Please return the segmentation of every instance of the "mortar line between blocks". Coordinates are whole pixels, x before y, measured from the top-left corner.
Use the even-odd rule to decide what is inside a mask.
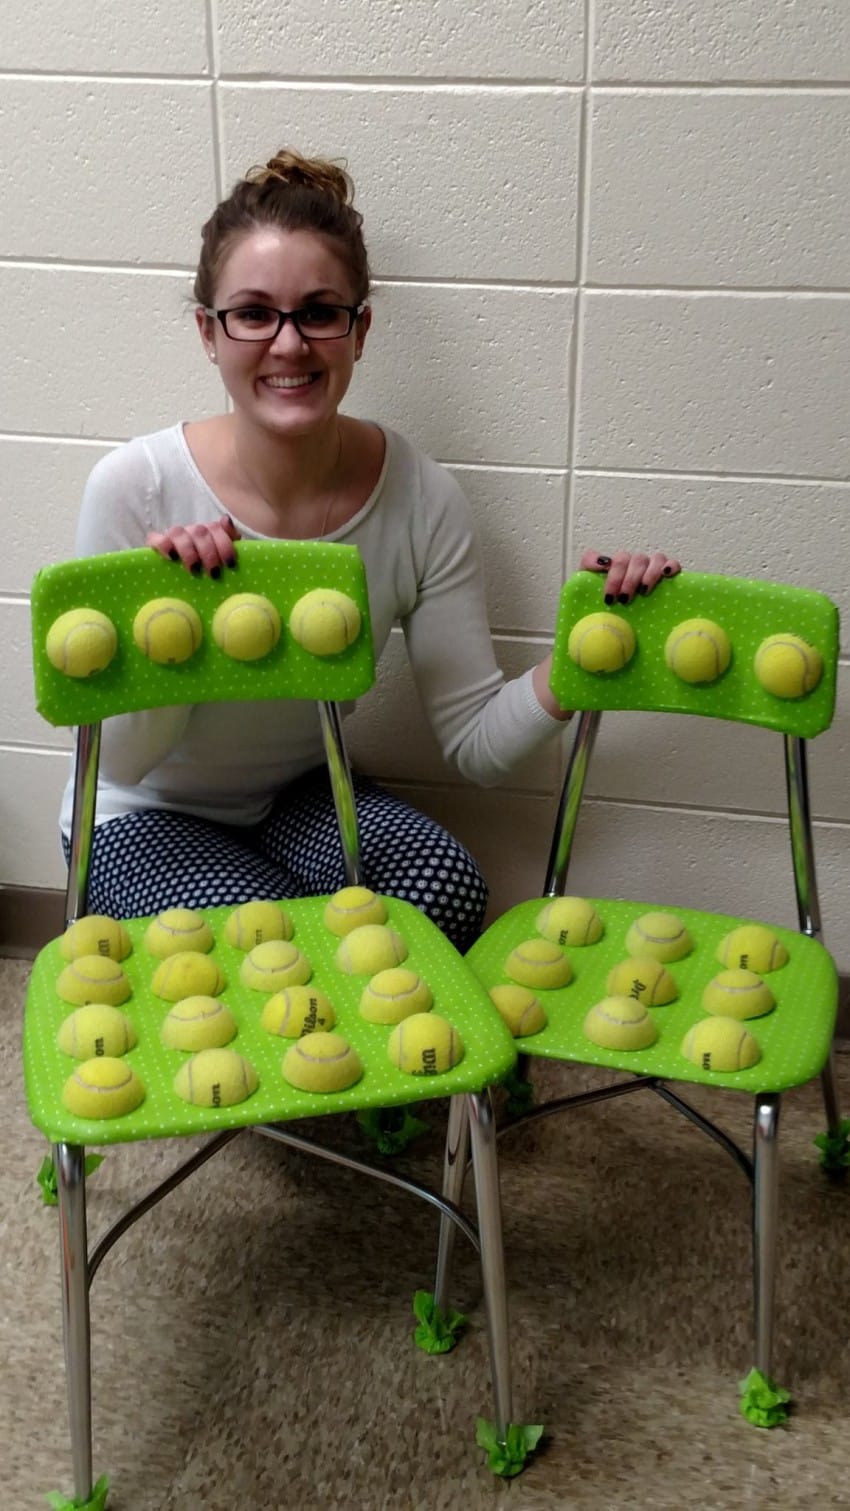
[[[593,42],[595,18],[595,0],[584,0],[583,84],[579,131],[576,195],[577,204],[576,227],[576,289],[573,326],[569,360],[568,399],[567,471],[564,495],[564,522],[562,534],[561,578],[565,578],[574,556],[575,463],[577,454],[580,399],[583,377],[584,331],[584,299],[590,214],[591,146],[591,86],[593,67]]]
[[[218,39],[218,0],[205,0],[205,20],[207,35],[208,56],[211,73],[210,110],[211,118],[211,139],[216,195],[217,201],[223,196],[223,124],[219,83],[220,73],[220,61]]]

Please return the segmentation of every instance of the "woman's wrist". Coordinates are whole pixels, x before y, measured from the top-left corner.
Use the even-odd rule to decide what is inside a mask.
[[[532,685],[537,699],[543,709],[552,717],[562,722],[568,721],[572,716],[572,710],[565,710],[561,708],[550,688],[549,681],[552,664],[552,658],[551,653],[533,668],[532,679]]]

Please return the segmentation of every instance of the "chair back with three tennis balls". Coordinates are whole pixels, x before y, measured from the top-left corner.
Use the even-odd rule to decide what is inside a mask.
[[[693,714],[760,725],[799,738],[811,738],[828,728],[834,711],[838,645],[838,611],[830,599],[819,592],[794,586],[685,571],[646,596],[638,595],[632,603],[599,610],[599,575],[581,572],[567,582],[561,596],[553,656],[552,689],[563,707],[584,710],[638,709]]]
[[[516,1018],[521,1052],[748,1090],[797,1085],[818,1074],[829,1052],[837,999],[835,964],[814,935],[742,918],[642,902],[562,896],[592,746],[601,711],[631,709],[697,714],[779,730],[792,750],[829,726],[834,710],[838,641],[838,610],[824,594],[791,586],[685,572],[628,605],[600,610],[599,575],[579,572],[562,589],[550,683],[561,705],[583,711],[557,820],[544,896],[519,905],[492,924],[467,957],[509,1022]],[[808,804],[789,782],[789,800],[801,800],[790,816],[800,906],[817,907],[808,835]]]
[[[850,1160],[850,1124],[842,1123],[831,1051],[838,996],[836,966],[821,942],[805,742],[828,727],[834,712],[839,620],[834,604],[818,591],[686,572],[628,604],[601,608],[599,576],[580,572],[562,591],[550,686],[563,707],[580,710],[555,823],[543,895],[518,904],[492,923],[466,956],[515,1036],[521,1055],[589,1064],[622,1074],[613,1085],[608,1081],[527,1112],[530,1118],[624,1094],[654,1092],[724,1147],[753,1180],[754,1367],[741,1383],[739,1410],[757,1426],[776,1426],[787,1418],[789,1395],[771,1380],[774,1277],[776,1271],[778,1164],[776,1151],[780,1093],[821,1075],[828,1132],[818,1137],[828,1168],[838,1171]],[[774,729],[783,736],[790,840],[788,852],[800,929],[658,901],[569,895],[567,876],[588,767],[603,710],[640,710],[701,715]],[[752,1158],[670,1084],[697,1083],[753,1095]],[[653,850],[662,886],[670,832],[660,818]]]

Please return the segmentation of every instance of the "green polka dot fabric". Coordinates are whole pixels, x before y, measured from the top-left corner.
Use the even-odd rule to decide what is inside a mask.
[[[749,1069],[729,1072],[706,1071],[685,1057],[680,1047],[687,1032],[709,1016],[700,1004],[704,987],[724,968],[715,955],[724,935],[752,920],[648,903],[590,899],[603,922],[604,934],[597,944],[565,949],[575,976],[565,988],[534,991],[549,1018],[540,1033],[514,1041],[522,1054],[596,1065],[672,1080],[717,1086],[743,1092],[781,1091],[808,1082],[820,1072],[829,1054],[837,1007],[837,975],[833,960],[821,944],[799,933],[770,924],[764,926],[785,945],[789,958],[783,968],[761,975],[776,999],[775,1009],[764,1016],[736,1024],[753,1035],[761,1048],[761,1060]],[[583,1022],[590,1009],[608,994],[606,980],[612,968],[631,954],[624,941],[632,924],[645,913],[659,911],[676,916],[692,936],[693,949],[687,956],[666,966],[677,986],[677,999],[666,1006],[647,1009],[658,1030],[658,1039],[647,1049],[631,1051],[603,1049],[583,1034]],[[540,934],[535,922],[549,898],[530,900],[512,909],[493,924],[465,957],[487,989],[510,982],[504,966],[512,948]]]
[[[122,965],[133,992],[120,1009],[132,1022],[139,1043],[123,1057],[145,1084],[146,1098],[134,1112],[110,1119],[83,1120],[66,1111],[61,1100],[62,1088],[79,1063],[58,1050],[56,1038],[60,1025],[75,1009],[57,996],[56,981],[65,964],[58,939],[44,948],[36,959],[28,992],[24,1036],[24,1061],[27,1096],[32,1120],[49,1140],[81,1145],[99,1145],[213,1131],[324,1114],[408,1104],[427,1099],[481,1090],[499,1080],[516,1062],[515,1044],[483,989],[461,958],[430,921],[411,904],[385,897],[389,924],[403,937],[409,951],[404,965],[420,974],[432,988],[434,1011],[457,1028],[466,1051],[458,1064],[447,1072],[426,1076],[403,1073],[390,1062],[386,1050],[392,1027],[369,1023],[359,1012],[359,1001],[370,975],[353,976],[340,972],[333,959],[341,941],[324,926],[325,897],[282,901],[295,929],[293,941],[314,967],[310,984],[326,994],[336,1011],[335,1029],[358,1053],[365,1069],[361,1079],[345,1091],[325,1094],[298,1091],[285,1081],[280,1068],[287,1049],[296,1041],[268,1033],[261,1026],[262,1011],[272,992],[255,992],[240,983],[240,967],[246,955],[224,941],[224,926],[233,908],[209,909],[204,914],[214,934],[212,957],[223,969],[227,984],[217,996],[232,1010],[239,1032],[227,1047],[246,1057],[259,1075],[259,1087],[248,1099],[232,1107],[200,1108],[182,1101],[173,1090],[174,1077],[191,1055],[162,1045],[160,1027],[173,1004],[154,995],[150,981],[159,962],[146,951],[142,940],[150,918],[126,923],[134,948]]]
[[[564,586],[560,602],[550,683],[561,707],[579,710],[637,709],[696,714],[759,725],[800,738],[812,738],[830,726],[834,710],[838,644],[838,611],[829,598],[812,590],[766,582],[685,572],[628,605],[615,605],[606,611],[627,622],[635,634],[636,652],[622,669],[608,673],[586,672],[571,659],[568,648],[570,631],[579,619],[604,609],[598,573],[576,573]],[[756,653],[764,638],[779,634],[794,634],[816,649],[823,659],[823,673],[817,685],[807,695],[791,700],[767,693],[752,671]],[[690,618],[708,618],[723,627],[731,643],[730,667],[714,682],[695,685],[682,681],[665,663],[666,639],[677,625]]]
[[[34,580],[31,597],[33,652],[37,710],[53,725],[92,724],[111,715],[155,707],[221,701],[288,699],[339,701],[360,697],[374,682],[374,658],[365,570],[357,548],[335,543],[307,541],[239,542],[235,546],[237,570],[223,569],[220,579],[193,575],[147,548],[62,563],[42,569]],[[107,668],[86,678],[72,677],[54,667],[44,650],[51,625],[64,613],[81,607],[105,614],[117,631],[117,651]],[[353,599],[361,614],[361,629],[355,641],[339,654],[323,656],[309,654],[287,630],[291,609],[304,594],[318,588],[332,589]],[[264,596],[274,604],[282,620],[279,642],[269,654],[256,661],[238,661],[220,651],[212,636],[213,615],[229,596],[246,593]],[[195,609],[203,626],[200,646],[185,662],[163,666],[149,659],[133,642],[133,621],[144,604],[161,596],[181,599]]]

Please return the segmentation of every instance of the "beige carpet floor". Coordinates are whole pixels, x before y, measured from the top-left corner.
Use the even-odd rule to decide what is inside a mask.
[[[749,1201],[747,1183],[727,1156],[649,1093],[575,1112],[505,1138],[500,1157],[512,1314],[517,1417],[546,1424],[545,1446],[521,1478],[508,1484],[492,1478],[474,1444],[474,1417],[490,1411],[486,1341],[475,1264],[459,1240],[456,1302],[470,1308],[470,1331],[453,1355],[428,1359],[411,1342],[413,1290],[431,1285],[437,1216],[419,1201],[245,1134],[152,1212],[106,1259],[93,1289],[95,1469],[111,1475],[110,1511],[551,1511],[557,1508],[757,1508],[850,1507],[850,1191],[822,1178],[811,1141],[823,1124],[817,1086],[788,1095],[783,1112],[782,1221],[776,1374],[799,1402],[790,1426],[774,1433],[751,1428],[737,1413],[736,1381],[749,1368]],[[3,1511],[31,1511],[51,1488],[70,1489],[59,1302],[57,1213],[43,1206],[33,1178],[46,1146],[26,1118],[17,1042],[28,965],[0,960],[2,1166],[0,1170],[0,1453]],[[176,1165],[186,1146],[165,1142],[115,1149],[90,1181],[90,1235],[97,1237],[133,1197]],[[432,1181],[440,1177],[443,1107],[429,1106],[430,1130],[401,1165]],[[737,1097],[699,1092],[693,1100],[749,1142],[749,1104]],[[582,1089],[593,1073],[547,1068],[536,1073],[542,1088]],[[330,1119],[323,1137],[364,1150],[356,1125]],[[850,1105],[850,1058],[840,1057],[845,1102]]]

